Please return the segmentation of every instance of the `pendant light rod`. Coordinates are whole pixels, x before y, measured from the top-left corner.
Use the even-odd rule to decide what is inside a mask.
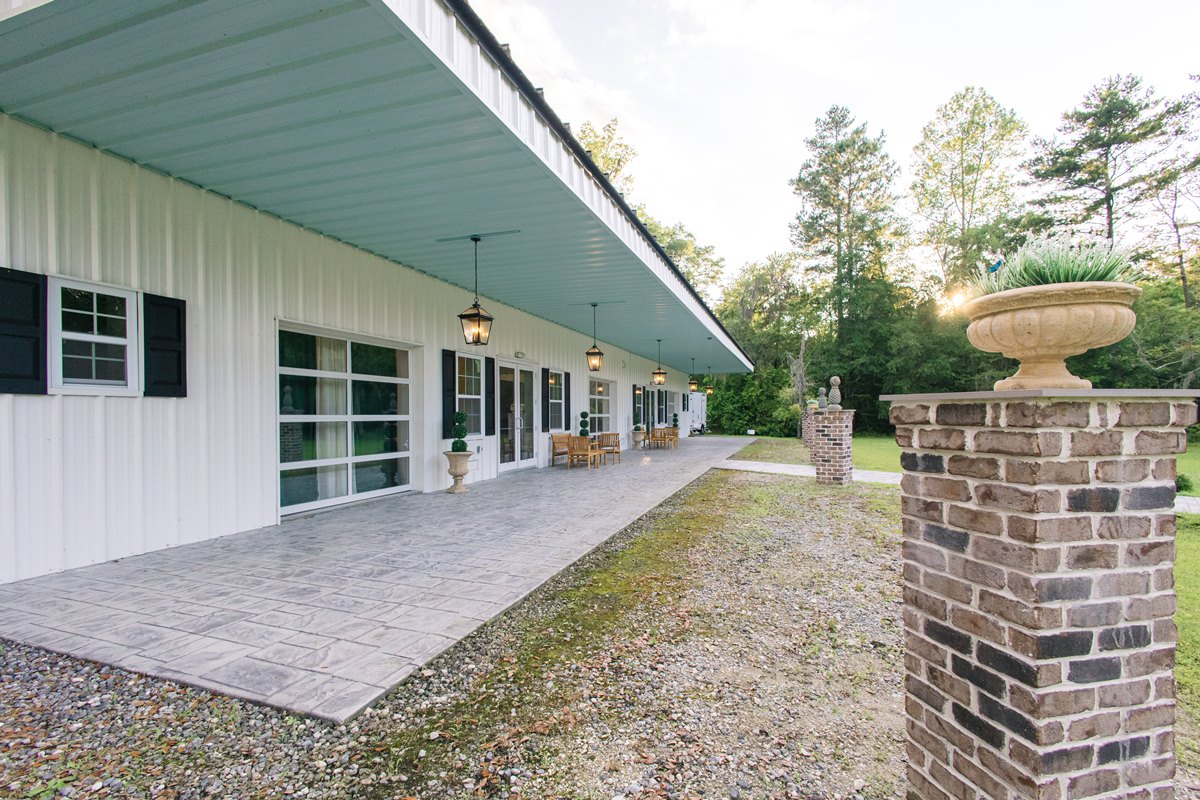
[[[470,236],[471,240],[474,244],[474,288],[475,302],[477,305],[479,300],[478,289],[478,246],[481,240],[481,236]]]
[[[591,305],[593,309],[593,346],[596,346],[596,311],[598,303],[596,302],[592,302]]]

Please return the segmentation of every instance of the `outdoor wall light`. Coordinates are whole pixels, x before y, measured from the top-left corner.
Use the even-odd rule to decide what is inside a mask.
[[[711,382],[708,382],[705,387],[705,394],[709,396],[713,395],[714,391],[714,387]],[[711,365],[708,365],[708,371],[709,381],[711,381]]]
[[[465,342],[469,345],[487,345],[490,337],[490,331],[494,317],[480,306],[478,294],[478,245],[481,237],[473,236],[469,238],[474,244],[475,283],[475,296],[473,304],[458,316],[461,323]]]
[[[665,384],[667,376],[667,372],[661,368],[661,339],[658,339],[658,366],[652,373],[652,383],[656,385],[661,385]]]
[[[698,391],[699,385],[698,381],[694,376],[695,366],[693,357],[692,359],[692,374],[689,378],[688,387],[690,392],[694,392]]]
[[[596,346],[596,310],[598,303],[592,301],[591,305],[593,309],[593,345],[585,352],[589,371],[598,371],[602,368],[603,362],[603,352]]]

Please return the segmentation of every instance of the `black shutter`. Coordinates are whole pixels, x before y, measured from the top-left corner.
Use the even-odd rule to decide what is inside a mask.
[[[575,428],[574,421],[571,415],[571,380],[569,372],[563,372],[564,384],[564,431],[573,432]]]
[[[47,281],[44,275],[0,268],[0,393],[47,394]]]
[[[485,360],[486,368],[485,412],[486,426],[485,434],[489,436],[496,435],[496,362],[494,358],[488,356]]]
[[[186,362],[186,301],[148,294],[143,294],[143,312],[144,396],[187,397]]]
[[[542,431],[550,431],[550,405],[549,378],[550,372],[548,368],[542,368],[542,394],[541,403]]]
[[[631,387],[632,395],[632,408],[634,409],[633,420],[634,424],[640,424],[637,420],[637,413],[639,396],[638,393],[638,388],[636,384]]]
[[[451,350],[442,350],[442,437],[446,439],[453,439],[454,416],[456,409],[456,353]]]

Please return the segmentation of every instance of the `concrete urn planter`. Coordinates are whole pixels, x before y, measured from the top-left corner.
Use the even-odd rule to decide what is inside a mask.
[[[634,447],[640,447],[644,440],[646,433],[642,430],[634,430],[633,433],[633,437]]]
[[[1020,361],[1019,369],[1013,376],[995,383],[995,391],[1050,388],[1089,389],[1092,382],[1073,376],[1067,369],[1065,359],[1092,349],[1113,344],[1127,337],[1136,324],[1136,316],[1131,307],[1142,291],[1138,286],[1112,282],[1077,282],[1024,287],[982,296],[967,303],[964,309],[971,321],[966,333],[972,345],[985,352],[997,352]]]
[[[453,485],[447,489],[447,493],[464,493],[468,491],[463,481],[469,470],[468,463],[472,453],[468,451],[457,452],[453,451],[443,451],[449,462],[448,474],[453,478]]]

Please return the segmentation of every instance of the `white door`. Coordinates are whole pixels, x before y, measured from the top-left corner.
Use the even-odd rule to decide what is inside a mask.
[[[532,368],[501,362],[498,367],[499,381],[498,403],[500,470],[536,466],[535,440],[536,436],[535,410],[537,406],[535,373]]]

